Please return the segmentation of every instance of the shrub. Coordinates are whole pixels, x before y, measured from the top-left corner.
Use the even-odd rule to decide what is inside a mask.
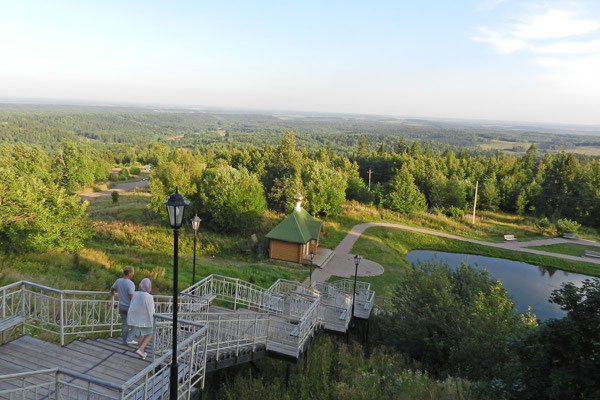
[[[582,226],[578,223],[575,221],[571,220],[564,218],[566,219],[559,219],[556,223],[556,227],[559,233],[577,233],[578,229]]]
[[[132,166],[134,167],[130,167],[129,170],[130,174],[134,175],[138,175],[142,172],[141,171],[139,166]]]
[[[539,220],[535,223],[536,227],[540,229],[541,230],[543,230],[550,227],[552,225],[548,218],[545,217]]]
[[[444,214],[454,219],[458,220],[462,220],[464,216],[465,213],[463,209],[453,206],[451,206],[444,209]]]
[[[445,210],[444,209],[443,207],[434,206],[431,211],[431,213],[437,216],[443,215]]]
[[[129,169],[125,167],[124,166],[121,170],[120,175],[124,178],[128,178],[130,175]]]
[[[112,191],[111,194],[112,202],[114,203],[118,203],[119,199],[119,192],[115,191]]]

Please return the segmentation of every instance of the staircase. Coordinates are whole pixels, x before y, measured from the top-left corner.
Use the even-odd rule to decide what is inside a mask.
[[[123,345],[120,339],[112,337],[119,329],[118,303],[109,293],[59,290],[22,281],[0,288],[0,329],[3,334],[40,334],[46,338],[54,336],[61,344],[69,341],[64,339],[75,338],[64,347],[25,335],[0,346],[0,398],[63,399],[94,398],[120,400],[168,399],[173,325],[171,297],[155,295],[154,336],[146,350],[149,356],[143,361],[135,352],[136,346]],[[262,358],[270,354],[296,363],[308,347],[312,338],[321,328],[342,333],[348,329],[351,316],[347,282],[316,283],[311,289],[296,281],[279,280],[268,289],[238,279],[215,275],[211,275],[181,292],[177,329],[179,376],[179,399],[192,399],[196,389],[204,387],[205,373]],[[359,286],[365,298],[357,297],[361,313],[370,312],[371,301],[368,283]]]

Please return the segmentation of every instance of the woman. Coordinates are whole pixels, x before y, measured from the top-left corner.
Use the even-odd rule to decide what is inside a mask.
[[[150,279],[144,278],[139,285],[139,291],[135,292],[131,301],[127,318],[128,325],[132,328],[132,333],[137,338],[138,348],[135,352],[144,360],[147,355],[144,351],[146,346],[152,338],[153,327],[154,302],[153,297],[150,293],[152,288]]]

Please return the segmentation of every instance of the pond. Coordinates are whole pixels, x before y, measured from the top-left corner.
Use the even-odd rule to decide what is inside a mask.
[[[455,269],[462,261],[475,268],[486,268],[490,276],[503,282],[503,286],[514,301],[517,309],[521,313],[527,312],[527,306],[531,306],[533,312],[539,319],[544,320],[550,318],[562,318],[565,314],[558,305],[549,302],[548,300],[553,290],[559,288],[563,282],[571,282],[580,286],[583,280],[593,277],[581,274],[566,272],[561,270],[533,265],[522,262],[490,257],[423,250],[414,250],[408,252],[404,258],[412,264],[421,261],[439,260],[448,262],[449,266]]]

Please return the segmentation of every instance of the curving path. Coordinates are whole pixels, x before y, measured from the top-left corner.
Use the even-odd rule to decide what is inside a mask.
[[[91,200],[100,197],[110,196],[113,191],[120,192],[128,192],[132,191],[136,188],[141,187],[148,187],[149,183],[147,179],[145,180],[126,182],[117,184],[113,189],[111,189],[99,192],[89,192],[80,194],[79,197],[83,200]]]
[[[600,259],[560,254],[526,248],[530,246],[541,246],[562,243],[569,243],[600,247],[600,243],[578,239],[551,238],[522,242],[514,241],[498,243],[488,242],[420,228],[397,224],[377,222],[373,223],[363,223],[355,225],[335,249],[335,255],[324,268],[315,270],[312,275],[312,279],[325,282],[330,276],[350,277],[354,275],[354,255],[349,252],[363,232],[370,227],[386,227],[400,229],[478,244],[480,245],[557,258],[574,261],[583,261],[600,265]],[[359,267],[358,276],[377,276],[384,272],[383,267],[379,264],[363,258]]]

